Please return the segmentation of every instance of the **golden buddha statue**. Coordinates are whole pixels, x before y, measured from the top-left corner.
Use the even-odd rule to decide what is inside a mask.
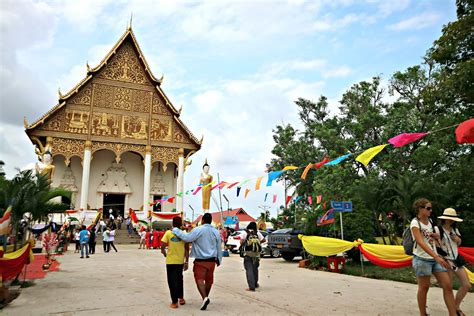
[[[53,178],[54,174],[55,166],[53,165],[53,161],[51,151],[48,149],[43,152],[43,153],[39,158],[40,162],[37,162],[35,168],[37,173],[46,176],[49,181],[51,182]]]
[[[205,213],[209,212],[210,206],[211,189],[211,185],[207,185],[212,182],[213,178],[209,173],[209,166],[206,159],[204,164],[203,167],[203,171],[200,176],[200,183],[203,187],[202,188],[202,204],[203,212]]]

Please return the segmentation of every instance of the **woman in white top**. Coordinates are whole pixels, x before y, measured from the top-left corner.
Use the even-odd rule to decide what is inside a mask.
[[[424,198],[415,201],[413,205],[417,216],[411,222],[410,227],[414,241],[413,258],[413,266],[417,277],[418,287],[417,299],[420,315],[426,315],[426,309],[427,295],[429,288],[431,275],[434,275],[443,290],[443,295],[445,303],[448,309],[449,315],[456,316],[456,310],[452,288],[452,283],[448,273],[449,265],[442,257],[438,255],[436,248],[436,242],[440,237],[430,220],[430,216],[432,211],[432,205],[430,201]]]
[[[460,282],[460,286],[455,297],[455,302],[456,310],[458,315],[466,315],[460,310],[460,305],[462,301],[471,288],[471,285],[466,271],[463,266],[456,266],[455,261],[458,256],[458,247],[461,243],[461,240],[459,231],[456,227],[456,222],[462,222],[463,220],[459,218],[455,209],[451,208],[444,209],[443,215],[438,217],[442,223],[441,239],[443,248],[447,254],[446,258],[453,269],[448,270],[452,279],[456,275]]]
[[[75,249],[74,253],[79,253],[80,249],[80,236],[79,229],[76,229],[74,233]]]

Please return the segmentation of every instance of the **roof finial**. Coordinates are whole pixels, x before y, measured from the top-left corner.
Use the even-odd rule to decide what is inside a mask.
[[[25,115],[24,117],[24,128],[27,129],[29,125],[27,119]]]
[[[63,96],[61,91],[59,87],[58,90],[59,99],[63,99]]]
[[[181,105],[179,110],[178,111],[178,115],[181,115],[182,110],[183,106]]]
[[[204,135],[203,133],[201,139],[199,143],[202,144],[204,139]]]
[[[130,17],[130,21],[129,24],[128,29],[132,29],[132,24],[133,16],[133,12],[132,12]]]
[[[86,62],[87,72],[90,72],[91,70],[90,66],[89,65],[87,60]]]
[[[162,74],[161,78],[159,80],[160,85],[161,85],[164,79],[164,74]]]

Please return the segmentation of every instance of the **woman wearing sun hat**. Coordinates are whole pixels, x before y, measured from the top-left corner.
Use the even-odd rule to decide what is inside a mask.
[[[460,286],[455,296],[455,300],[457,315],[466,315],[460,310],[460,305],[462,301],[471,288],[471,285],[467,273],[462,264],[462,262],[456,261],[458,254],[458,246],[460,246],[462,240],[461,240],[459,231],[456,227],[456,224],[463,221],[458,215],[455,209],[451,208],[447,208],[443,211],[443,215],[438,217],[441,221],[442,225],[440,230],[441,234],[442,246],[447,254],[446,258],[453,269],[448,270],[452,278],[456,275],[460,282]]]

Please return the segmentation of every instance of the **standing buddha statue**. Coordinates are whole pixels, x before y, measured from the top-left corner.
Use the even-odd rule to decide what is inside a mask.
[[[207,185],[212,182],[213,178],[209,173],[209,166],[206,159],[204,164],[203,167],[203,171],[200,176],[200,183],[202,186],[202,208],[204,213],[205,213],[209,212],[210,206],[211,189],[211,185]]]

